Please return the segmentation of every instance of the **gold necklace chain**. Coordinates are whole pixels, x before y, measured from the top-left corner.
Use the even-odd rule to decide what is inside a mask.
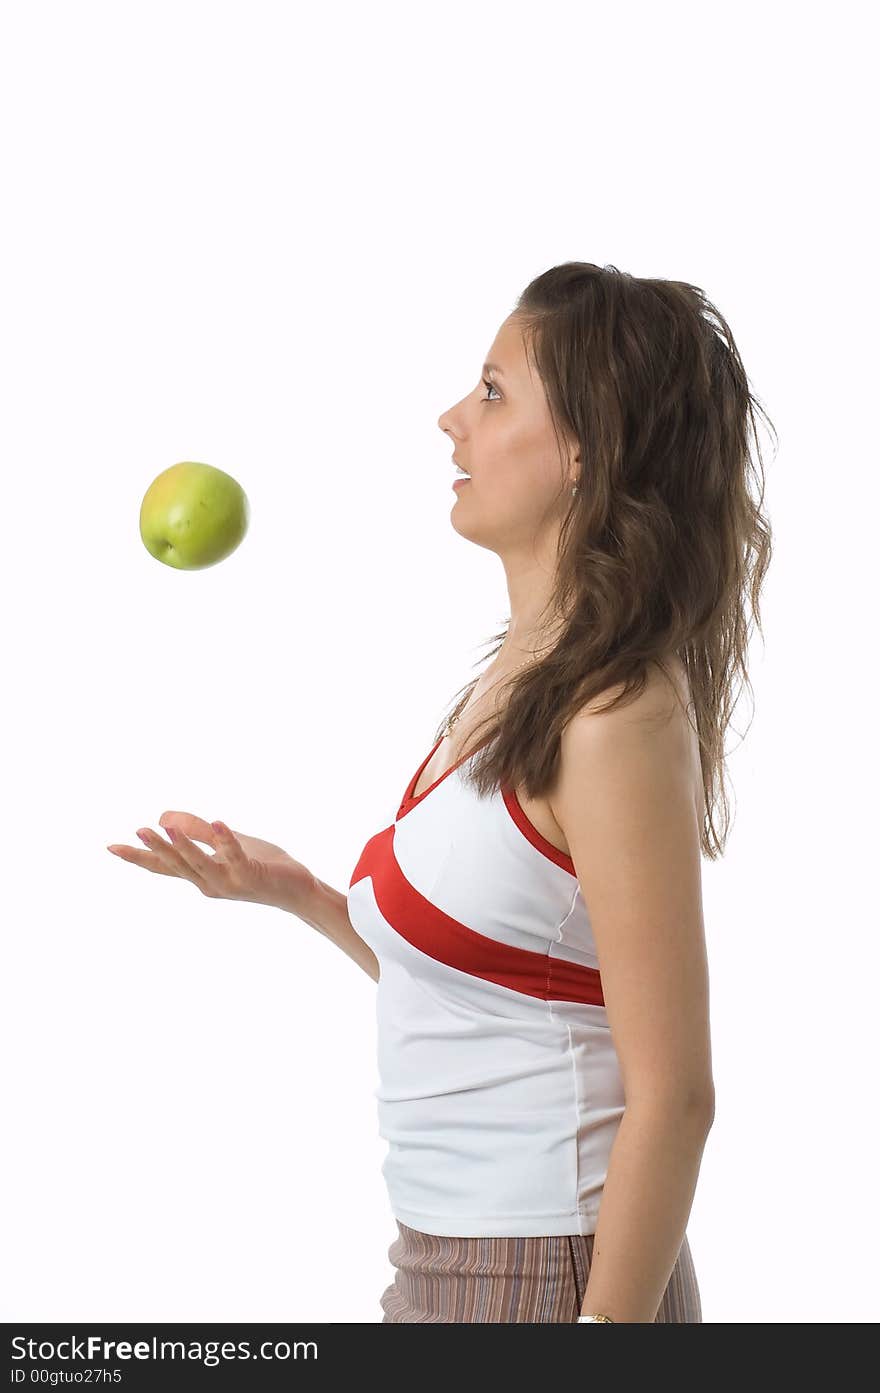
[[[448,721],[444,731],[443,739],[447,737],[464,713],[464,707],[462,710]],[[533,661],[532,657],[526,659],[511,670],[510,676],[528,663]],[[499,683],[494,685],[501,685]]]

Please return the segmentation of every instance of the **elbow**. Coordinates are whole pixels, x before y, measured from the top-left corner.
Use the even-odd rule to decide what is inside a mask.
[[[695,1099],[694,1106],[698,1108],[703,1119],[706,1132],[710,1130],[713,1124],[715,1116],[715,1094],[714,1085],[710,1085],[709,1090],[700,1092],[699,1099]]]
[[[680,1106],[685,1113],[701,1122],[707,1131],[711,1128],[715,1114],[715,1092],[714,1083],[701,1081],[692,1084],[680,1092],[679,1097]]]
[[[636,1090],[628,1090],[626,1100],[626,1111],[644,1112],[667,1119],[673,1117],[682,1122],[693,1123],[697,1128],[708,1132],[713,1125],[715,1114],[715,1084],[702,1082],[684,1086],[658,1088],[655,1080],[653,1085],[644,1085]]]

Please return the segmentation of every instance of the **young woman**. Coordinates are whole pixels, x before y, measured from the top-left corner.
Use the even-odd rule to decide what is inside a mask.
[[[770,557],[770,528],[750,490],[755,402],[729,327],[697,286],[624,274],[613,267],[568,262],[532,281],[497,334],[476,388],[439,418],[461,470],[450,520],[461,537],[496,552],[506,572],[511,616],[485,671],[464,689],[407,786],[393,821],[366,842],[344,897],[275,847],[179,812],[162,815],[172,846],[150,831],[147,852],[110,847],[142,867],[191,879],[205,894],[281,905],[328,935],[378,982],[379,1124],[390,1146],[382,1169],[399,1233],[388,1251],[396,1276],[380,1298],[385,1322],[701,1322],[701,1301],[686,1229],[714,1107],[700,857],[722,853],[727,829],[715,827],[716,804],[724,810],[723,751],[736,674],[746,679],[747,601],[760,625],[759,592]],[[215,848],[213,858],[194,846],[193,837]]]

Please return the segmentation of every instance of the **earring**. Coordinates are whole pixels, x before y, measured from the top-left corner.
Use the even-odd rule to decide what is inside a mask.
[[[571,491],[573,497],[576,494],[578,490],[578,484],[574,484]]]

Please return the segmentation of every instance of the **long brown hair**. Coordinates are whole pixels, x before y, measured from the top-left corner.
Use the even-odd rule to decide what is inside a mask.
[[[774,427],[750,386],[729,326],[699,287],[685,282],[632,276],[612,266],[571,261],[549,269],[529,283],[512,312],[544,386],[558,444],[563,436],[578,443],[582,472],[561,518],[554,591],[546,612],[557,635],[544,657],[507,679],[508,699],[476,727],[478,756],[461,772],[483,796],[505,785],[522,786],[529,798],[545,796],[556,784],[561,730],[586,703],[623,684],[603,710],[633,701],[645,687],[650,664],[667,671],[664,659],[676,654],[686,670],[701,755],[705,809],[700,835],[701,851],[712,860],[724,851],[730,819],[724,779],[725,735],[738,695],[737,680],[751,688],[746,665],[751,613],[762,634],[759,596],[771,554],[771,528],[763,513],[764,475],[755,412]],[[435,742],[467,703],[478,677],[463,687],[435,733]],[[507,634],[494,634],[493,658]],[[715,823],[716,805],[723,815],[720,834]],[[750,454],[749,426],[757,455]],[[558,502],[569,485],[563,477]]]

